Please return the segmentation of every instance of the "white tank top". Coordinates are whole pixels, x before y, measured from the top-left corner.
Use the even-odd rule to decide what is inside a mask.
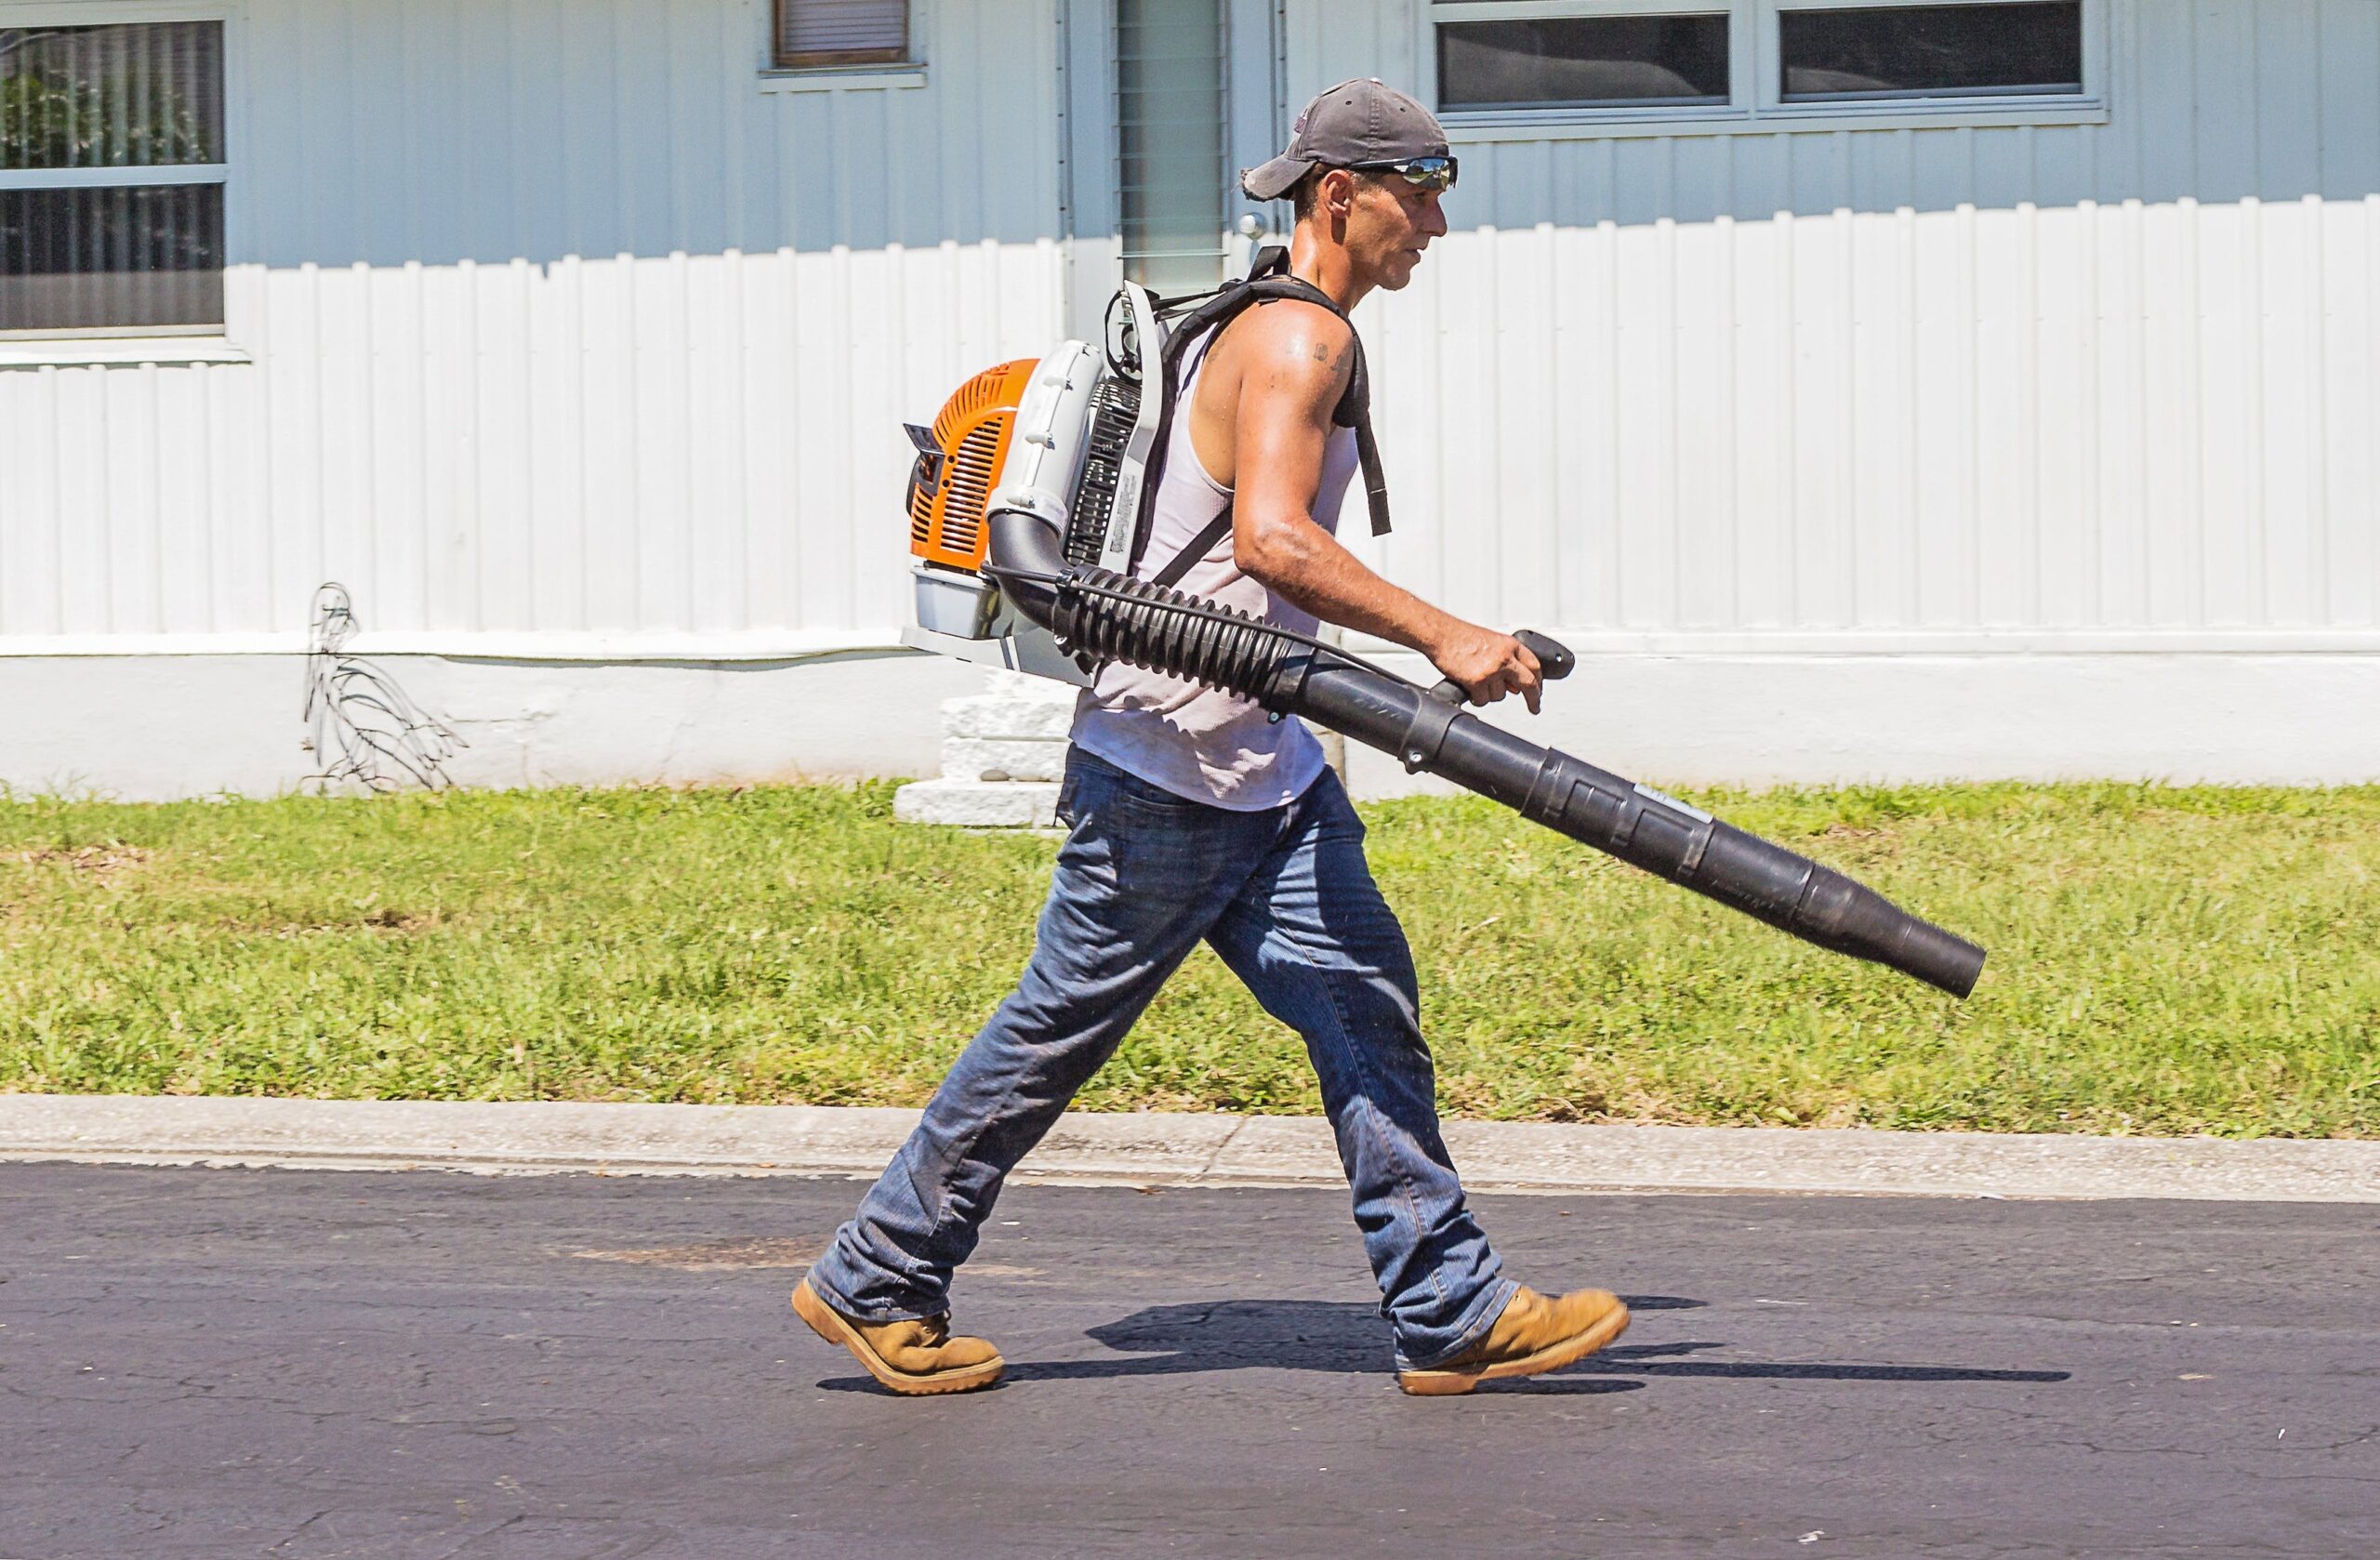
[[[1292,802],[1326,766],[1319,741],[1293,716],[1276,721],[1255,702],[1170,676],[1111,662],[1078,698],[1071,740],[1118,768],[1187,799],[1233,811],[1257,811]],[[1232,491],[1213,480],[1198,458],[1190,431],[1196,386],[1217,332],[1198,347],[1181,390],[1154,507],[1150,539],[1135,575],[1146,579],[1162,572],[1232,500]],[[1238,569],[1228,533],[1178,581],[1177,588],[1305,634],[1315,633],[1318,620]],[[1334,535],[1342,499],[1358,463],[1353,430],[1338,429],[1329,440],[1312,518]]]

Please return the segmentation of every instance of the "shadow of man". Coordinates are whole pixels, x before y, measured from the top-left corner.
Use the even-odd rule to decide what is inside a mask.
[[[1107,1356],[1078,1360],[1011,1361],[1006,1382],[1082,1381],[1266,1368],[1355,1375],[1379,1374],[1388,1363],[1378,1308],[1363,1303],[1281,1299],[1176,1303],[1150,1307],[1089,1329],[1088,1336],[1114,1353]],[[1759,1361],[1695,1357],[1731,1347],[1721,1341],[1682,1341],[1615,1346],[1548,1376],[1492,1384],[1499,1392],[1601,1395],[1641,1390],[1651,1377],[1834,1381],[1862,1382],[2059,1382],[2070,1380],[2070,1372],[1878,1362]],[[1701,1309],[1706,1302],[1676,1296],[1623,1296],[1633,1312]],[[821,1382],[829,1390],[880,1391],[866,1377]]]

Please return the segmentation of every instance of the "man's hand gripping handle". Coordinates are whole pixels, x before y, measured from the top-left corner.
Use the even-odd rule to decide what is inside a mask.
[[[1407,773],[1416,773],[1435,759],[1446,741],[1447,734],[1471,695],[1460,682],[1448,678],[1428,691],[1418,702],[1398,750]],[[1540,679],[1556,679],[1567,676],[1575,667],[1575,655],[1565,647],[1534,630],[1521,630],[1513,637],[1537,662]]]
[[[1576,655],[1566,647],[1536,630],[1521,629],[1513,635],[1539,662],[1539,676],[1545,681],[1558,680],[1567,676],[1576,667]],[[1469,696],[1462,685],[1449,677],[1429,690],[1430,696],[1449,705],[1460,707],[1466,703]]]

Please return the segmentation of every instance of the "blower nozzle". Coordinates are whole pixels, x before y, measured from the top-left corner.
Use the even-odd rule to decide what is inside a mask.
[[[1722,822],[1702,811],[1567,754],[1527,742],[1468,714],[1452,683],[1430,691],[1351,655],[1210,602],[1108,571],[1066,562],[1052,523],[1020,510],[996,509],[988,516],[987,574],[1015,611],[1055,634],[1064,648],[1093,662],[1117,660],[1240,694],[1278,714],[1297,714],[1516,810],[1533,821],[1830,950],[1885,965],[1963,999],[1971,993],[1987,957],[1983,948],[1910,914],[1840,873]],[[1554,676],[1568,669],[1568,652],[1541,639],[1540,660]]]

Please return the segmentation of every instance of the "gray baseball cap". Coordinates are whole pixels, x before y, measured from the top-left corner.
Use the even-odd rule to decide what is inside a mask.
[[[1358,78],[1337,84],[1316,96],[1297,116],[1285,152],[1256,168],[1241,171],[1240,185],[1250,198],[1263,201],[1281,198],[1315,166],[1342,167],[1422,157],[1446,157],[1450,152],[1445,133],[1434,115],[1416,99],[1372,78]]]

